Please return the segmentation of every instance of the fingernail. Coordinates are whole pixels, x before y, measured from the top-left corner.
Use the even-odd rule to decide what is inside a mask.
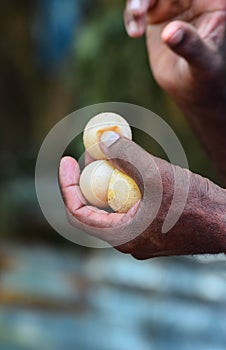
[[[132,0],[130,6],[130,10],[133,11],[139,10],[141,5],[141,1],[139,0]]]
[[[132,20],[129,24],[128,29],[130,35],[136,34],[138,30],[138,27],[136,22]]]
[[[169,40],[170,44],[175,45],[177,45],[183,40],[184,36],[184,31],[182,29],[178,29],[180,30],[177,30],[177,32],[171,36]]]
[[[120,138],[120,135],[112,131],[108,131],[104,132],[101,136],[101,142],[107,147],[109,147],[114,143]]]

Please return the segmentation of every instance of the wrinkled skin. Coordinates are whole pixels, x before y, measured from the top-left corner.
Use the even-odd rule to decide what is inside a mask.
[[[185,115],[202,143],[218,172],[224,186],[226,188],[226,142],[225,138],[226,132],[226,119],[225,115],[226,105],[226,6],[225,0],[167,0],[140,0],[138,8],[134,8],[132,0],[128,0],[124,15],[127,32],[131,37],[138,37],[144,34],[146,28],[146,37],[149,60],[153,74],[161,87],[174,99]]]
[[[137,182],[143,194],[142,199],[127,214],[109,213],[88,205],[82,195],[79,186],[80,169],[77,162],[72,157],[64,157],[61,162],[59,176],[62,193],[67,210],[68,218],[71,224],[82,229],[91,234],[108,242],[124,253],[129,253],[138,259],[167,255],[175,255],[214,252],[226,251],[226,243],[223,239],[226,234],[225,226],[226,192],[212,183],[208,180],[179,167],[174,166],[165,161],[152,156],[135,143],[121,137],[109,148],[102,146],[104,151],[116,167],[124,171]],[[188,198],[182,215],[176,225],[167,233],[162,233],[162,227],[172,199],[174,187],[174,179],[173,170],[178,180],[181,198],[185,195],[185,183],[189,172],[190,176],[190,186]],[[163,195],[161,206],[155,218],[152,222],[152,212],[154,201],[162,189]],[[148,228],[136,236],[142,224],[147,218]],[[212,232],[208,225],[212,224],[216,228],[211,240],[206,239]],[[161,179],[159,184],[159,174]]]
[[[80,170],[77,161],[70,157],[62,158],[59,173],[60,185],[70,224],[83,230],[108,242],[124,253],[129,253],[140,260],[157,256],[172,255],[226,252],[226,191],[206,179],[154,157],[146,152],[133,142],[120,137],[115,143],[108,147],[102,143],[102,148],[108,158],[112,159],[115,165],[135,179],[142,191],[142,200],[126,214],[108,213],[88,205],[80,192],[79,183]],[[226,120],[225,116],[226,98],[225,69],[224,61],[226,54],[225,48],[226,8],[226,0],[177,0],[141,0],[136,8],[132,0],[128,0],[125,12],[125,23],[129,36],[136,37],[143,35],[146,29],[147,45],[151,68],[158,83],[171,95],[181,108],[200,137],[222,175],[222,179],[226,184],[226,166],[225,161],[226,153]],[[179,180],[180,196],[184,197],[184,183],[190,174],[190,184],[188,198],[182,215],[174,227],[166,234],[162,234],[162,226],[172,201],[174,186],[174,174]],[[164,193],[159,211],[152,221],[153,203],[160,190]],[[147,228],[137,236],[143,220],[148,222]],[[161,176],[161,185],[158,181]]]
[[[226,54],[225,40],[226,20],[226,4],[225,0],[183,0],[179,1],[175,0],[148,0],[140,1],[142,5],[139,10],[131,9],[132,1],[128,0],[124,16],[127,30],[129,35],[136,37],[140,36],[146,31],[146,21],[148,22],[147,29],[147,46],[150,63],[154,76],[162,88],[172,95],[174,99],[184,105],[187,103],[196,103],[201,97],[205,98],[205,93],[208,88],[207,82],[211,79],[212,84],[214,79],[218,85],[221,79],[224,84],[222,73],[226,71],[224,61]],[[173,37],[178,30],[183,30],[184,33],[180,43],[173,42]],[[199,89],[201,84],[204,90]]]

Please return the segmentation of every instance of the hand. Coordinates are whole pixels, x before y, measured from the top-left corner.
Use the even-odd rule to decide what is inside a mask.
[[[153,73],[159,85],[169,93],[184,113],[206,150],[208,155],[217,169],[223,185],[226,186],[226,119],[225,115],[226,105],[226,25],[226,0],[137,0],[128,0],[125,12],[125,25],[130,36],[134,37],[141,36],[146,31],[147,45],[150,63]]]
[[[147,45],[151,67],[154,75],[160,86],[170,94],[182,108],[188,108],[189,104],[195,104],[199,105],[204,102],[203,108],[216,98],[217,94],[221,95],[222,89],[226,94],[225,87],[225,72],[226,42],[225,38],[226,28],[226,0],[139,0],[127,0],[127,5],[125,11],[125,23],[128,34],[132,37],[137,37],[143,35],[146,29],[147,41]]]
[[[63,158],[60,165],[59,177],[62,194],[67,211],[69,222],[76,227],[80,228],[91,234],[108,242],[122,252],[131,254],[138,259],[142,259],[159,256],[215,252],[223,251],[226,245],[222,226],[226,235],[225,224],[222,219],[225,212],[226,200],[225,192],[206,179],[194,174],[190,173],[190,188],[187,202],[182,215],[176,225],[166,234],[162,233],[162,226],[169,209],[173,197],[174,185],[174,175],[180,180],[178,184],[181,197],[185,196],[184,189],[184,182],[188,174],[188,170],[182,169],[158,158],[152,156],[135,143],[114,134],[116,138],[114,143],[102,143],[102,149],[115,166],[125,172],[137,182],[142,192],[142,200],[138,203],[125,214],[109,213],[88,205],[82,195],[78,184],[80,173],[79,166],[75,159],[68,157]],[[154,210],[156,202],[161,191],[163,195],[159,210]],[[148,224],[144,232],[139,232],[144,221]],[[212,234],[212,227],[216,228]]]

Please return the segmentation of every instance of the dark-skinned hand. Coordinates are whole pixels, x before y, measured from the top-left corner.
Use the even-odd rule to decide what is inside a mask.
[[[226,4],[225,0],[145,0],[128,0],[124,14],[125,24],[128,34],[134,38],[141,36],[146,32],[146,41],[151,70],[158,83],[175,101],[186,117],[199,138],[218,173],[223,186],[226,187],[226,118],[225,113],[226,105]]]
[[[163,89],[167,91],[180,105],[195,104],[200,102],[198,101],[205,99],[209,89],[208,82],[219,84],[225,84],[225,79],[222,75],[225,71],[225,65],[224,61],[226,56],[225,34],[226,28],[226,4],[225,0],[152,0],[128,0],[124,14],[125,24],[128,34],[132,37],[138,37],[143,35],[145,31],[149,58],[152,71],[157,81]],[[204,101],[208,104],[209,101]]]
[[[109,147],[102,145],[103,150],[116,167],[122,170],[135,179],[142,191],[142,200],[126,214],[108,213],[88,205],[82,196],[78,185],[80,172],[77,162],[72,157],[66,157],[62,160],[59,173],[62,194],[64,199],[68,217],[71,224],[110,243],[122,252],[129,253],[139,259],[170,255],[226,252],[226,191],[206,179],[151,155],[131,141],[121,138]],[[226,0],[128,0],[125,11],[125,24],[129,35],[133,37],[143,36],[145,30],[150,64],[155,78],[162,88],[172,96],[189,120],[197,133],[222,176],[223,181],[226,185],[226,120],[225,116],[226,102],[225,66],[226,48],[225,34],[226,30]],[[177,179],[177,188],[182,199],[186,196],[185,185],[189,175],[190,179],[189,192],[183,212],[176,224],[166,233],[161,233],[173,198],[175,184],[174,175]],[[154,213],[155,204],[159,200],[158,196],[161,190],[163,194],[159,210]],[[148,226],[140,233],[140,228],[145,220]]]
[[[131,254],[138,259],[169,255],[194,254],[210,252],[215,253],[226,250],[225,220],[226,196],[225,191],[215,185],[208,180],[170,163],[152,156],[132,141],[120,138],[108,147],[102,144],[102,149],[115,166],[134,178],[142,192],[142,200],[138,203],[125,214],[107,212],[88,205],[81,193],[79,186],[80,169],[76,160],[70,157],[64,157],[61,162],[59,173],[59,177],[62,194],[65,204],[69,221],[74,226],[82,229],[90,234],[108,242],[122,252]],[[168,233],[162,233],[162,227],[169,209],[173,197],[174,187],[174,176],[178,178],[177,187],[182,199],[185,195],[185,183],[188,178],[188,172],[190,177],[189,193],[183,213],[174,227]],[[159,211],[155,212],[155,204],[161,191],[163,195]],[[148,227],[142,232],[139,230],[145,220]]]

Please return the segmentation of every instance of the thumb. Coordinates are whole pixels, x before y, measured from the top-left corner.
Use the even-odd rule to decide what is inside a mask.
[[[200,73],[205,75],[210,74],[218,67],[219,61],[219,57],[215,54],[214,49],[209,46],[200,36],[198,32],[191,24],[181,21],[173,21],[167,25],[164,29],[162,33],[162,38],[165,43],[177,54],[182,57],[187,61],[190,66],[190,68],[200,72]]]
[[[103,151],[107,157],[115,167],[124,172],[136,181],[141,190],[143,187],[143,183],[149,174],[150,177],[150,168],[154,169],[153,168],[153,164],[154,158],[147,152],[138,145],[132,141],[126,138],[122,137],[118,134],[112,131],[107,131],[102,134],[101,139],[101,147]]]

